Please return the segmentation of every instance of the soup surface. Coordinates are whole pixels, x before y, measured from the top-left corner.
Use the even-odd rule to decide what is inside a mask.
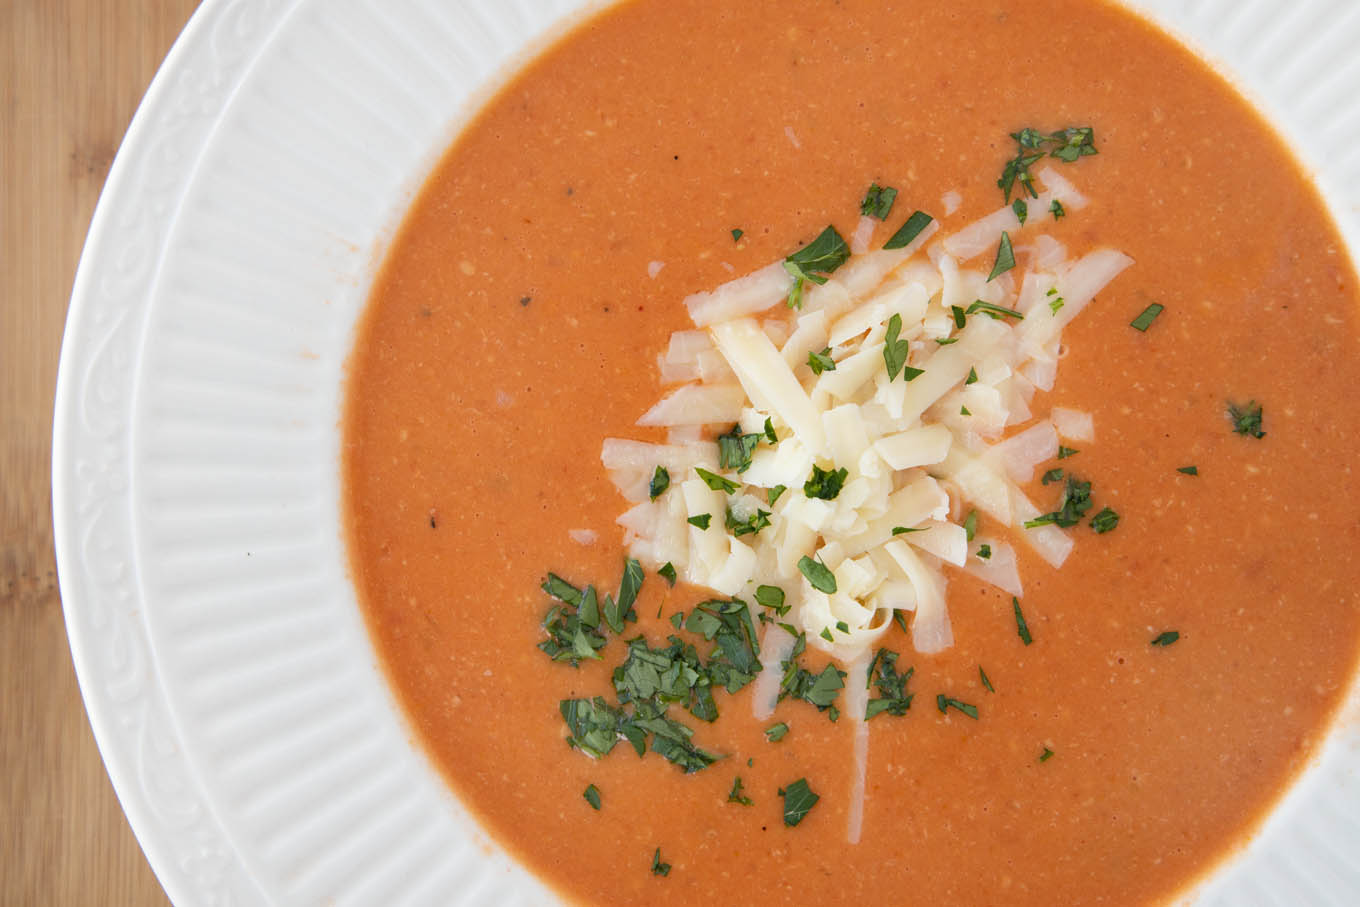
[[[896,903],[1144,903],[1170,897],[1240,843],[1315,748],[1354,671],[1360,630],[1360,478],[1351,465],[1360,427],[1360,335],[1354,271],[1315,193],[1273,132],[1201,61],[1122,9],[1092,0],[981,0],[967,4],[852,0],[632,0],[587,22],[516,77],[460,136],[413,207],[379,276],[352,361],[345,473],[353,565],[372,633],[412,724],[451,784],[497,839],[568,898],[591,903],[858,903],[887,895]],[[1060,571],[1021,551],[1030,646],[1019,640],[1008,597],[960,573],[950,578],[954,647],[923,657],[897,628],[883,642],[915,669],[911,711],[872,722],[862,841],[846,844],[853,728],[797,701],[778,707],[790,734],[772,744],[742,690],[696,738],[727,758],[694,775],[623,746],[601,761],[567,748],[559,700],[610,693],[609,662],[572,668],[540,653],[546,572],[613,590],[625,555],[615,518],[627,507],[599,465],[602,438],[654,436],[633,424],[660,394],[655,361],[672,331],[691,326],[680,300],[788,255],[832,222],[848,235],[870,182],[897,187],[899,213],[921,207],[955,229],[1001,205],[996,179],[1015,149],[1008,132],[1092,124],[1100,153],[1063,170],[1092,204],[1044,229],[1075,252],[1109,244],[1136,261],[1069,329],[1057,386],[1034,403],[1092,412],[1098,433],[1073,462],[1123,518],[1113,533],[1076,530],[1077,550]],[[659,643],[672,631],[668,618],[709,595],[647,574],[632,629]],[[804,777],[822,798],[799,825],[785,828],[778,789]],[[1251,398],[1264,405],[1264,438],[1234,434],[1225,407]],[[979,720],[933,708],[939,691],[979,705]],[[1128,325],[1153,300],[1167,308],[1145,333]],[[940,197],[952,189],[963,206],[946,219]],[[738,774],[751,805],[727,801]],[[1181,634],[1174,646],[1148,644],[1167,629]],[[1025,489],[1036,502],[1056,496],[1037,482]],[[581,795],[591,783],[601,792],[597,811]],[[572,541],[571,529],[594,530],[594,543]],[[652,871],[657,847],[670,874]]]

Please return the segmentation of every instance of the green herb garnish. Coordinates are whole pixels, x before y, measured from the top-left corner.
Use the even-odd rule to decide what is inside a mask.
[[[1017,628],[1017,632],[1024,645],[1028,646],[1033,642],[1032,637],[1023,614],[1017,597],[1013,596],[1012,600],[1013,604],[1013,610]]]
[[[820,352],[809,352],[807,363],[814,375],[819,375],[825,371],[833,371],[837,368],[834,360],[830,355],[830,348],[829,346]]]
[[[755,449],[763,436],[761,432],[751,433],[743,433],[739,425],[734,425],[728,432],[716,438],[719,451],[719,467],[725,469],[733,469],[740,474],[750,467]]]
[[[673,587],[677,580],[677,572],[672,563],[668,561],[657,571],[658,575],[667,580],[669,586]]]
[[[1066,528],[1077,525],[1093,505],[1090,497],[1091,483],[1081,481],[1069,474],[1056,510],[1041,515],[1024,523],[1025,529],[1051,524]]]
[[[964,382],[965,386],[967,386],[976,383],[979,379],[975,367],[970,367],[970,370]]]
[[[797,564],[798,568],[812,586],[819,591],[828,594],[834,594],[837,590],[837,583],[834,574],[822,563],[804,555]]]
[[[758,509],[744,520],[740,520],[735,516],[732,507],[727,507],[725,518],[725,527],[731,532],[733,536],[739,538],[743,536],[756,534],[770,525],[770,519],[771,513],[762,509]]]
[[[1191,464],[1190,466],[1178,467],[1176,471],[1189,476],[1198,476],[1198,471],[1197,466]]]
[[[896,716],[903,716],[909,710],[914,694],[907,692],[906,687],[915,670],[909,666],[904,672],[898,673],[896,666],[898,654],[885,648],[879,648],[871,662],[866,676],[866,685],[877,684],[879,695],[867,701],[865,716],[866,721],[885,713]]]
[[[1071,448],[1063,446],[1060,446],[1057,454],[1057,459],[1064,459],[1075,455],[1080,452],[1078,449]]]
[[[991,548],[989,544],[982,544],[976,553],[976,556],[981,559],[990,559],[992,552]]]
[[[734,494],[740,486],[735,482],[701,467],[695,467],[695,472],[711,490],[722,491],[728,494]]]
[[[793,827],[799,824],[818,801],[820,797],[810,789],[805,779],[801,778],[784,788],[779,788],[778,793],[784,800],[783,821],[786,827]]]
[[[598,812],[601,808],[601,800],[599,791],[594,784],[589,784],[583,793],[583,796],[590,806]]]
[[[733,228],[730,232],[732,236],[734,242],[739,241],[744,234],[744,230],[737,228]]]
[[[884,250],[890,250],[907,247],[932,222],[933,218],[921,211],[917,210],[912,213],[905,222],[884,245]]]
[[[706,513],[687,518],[687,523],[696,527],[702,530],[706,530],[710,527],[711,514]]]
[[[672,868],[670,863],[661,861],[660,847],[655,850],[651,866],[651,871],[653,875],[664,876],[668,876]]]
[[[1145,308],[1130,324],[1130,326],[1141,332],[1146,332],[1153,322],[1164,309],[1163,305],[1156,303],[1152,303]]]
[[[900,314],[894,314],[889,320],[886,332],[883,356],[889,377],[890,382],[896,378],[906,365],[909,351],[909,340],[899,339],[902,326],[902,319]]]
[[[668,470],[663,466],[657,466],[649,484],[649,494],[651,501],[657,498],[668,489],[670,482],[670,478]]]
[[[873,217],[881,221],[886,219],[890,213],[897,195],[897,189],[890,187],[880,187],[876,183],[871,185],[867,191],[860,208],[862,215]]]
[[[1051,204],[1049,209],[1055,221],[1063,217],[1066,213],[1061,201],[1054,199]]]
[[[1235,433],[1249,436],[1259,439],[1265,436],[1262,426],[1263,422],[1263,407],[1252,399],[1246,404],[1240,406],[1229,402],[1228,413]]]
[[[768,503],[773,507],[779,498],[787,489],[785,485],[780,484],[768,489],[767,494]]]
[[[775,611],[778,616],[784,616],[792,607],[786,603],[786,597],[784,592],[780,587],[771,585],[759,585],[756,590],[754,596],[757,603],[763,607]]]
[[[1054,751],[1049,748],[1050,747],[1045,746],[1041,754],[1039,755],[1038,760],[1041,763],[1048,761],[1054,755]]]
[[[1021,226],[1025,224],[1028,214],[1028,208],[1027,203],[1022,199],[1018,198],[1012,202],[1011,207],[1013,212],[1016,216]]]
[[[1034,186],[1030,167],[1044,157],[1046,151],[1051,156],[1068,163],[1074,162],[1081,157],[1098,153],[1094,143],[1093,129],[1089,127],[1069,127],[1054,133],[1044,134],[1032,128],[1026,128],[1010,135],[1017,143],[1016,155],[1004,165],[1002,175],[997,184],[1002,190],[1006,202],[1010,202],[1011,192],[1018,181],[1022,195],[1037,199],[1038,193]],[[1055,201],[1057,208],[1050,207],[1056,217],[1062,216],[1062,206]]]
[[[1063,469],[1059,468],[1055,468],[1045,472],[1041,478],[1041,484],[1045,486],[1053,482],[1062,480],[1064,473]]]
[[[891,535],[894,536],[916,532],[926,531],[929,527],[906,527],[898,526],[892,528]]]
[[[938,694],[936,698],[937,709],[943,714],[951,707],[971,718],[977,721],[978,717],[978,711],[976,706],[959,700],[948,697],[944,694]]]
[[[1157,646],[1166,647],[1176,642],[1180,637],[1179,631],[1164,631],[1152,640],[1150,644]]]
[[[1007,232],[1003,231],[993,267],[987,279],[989,281],[1013,269],[1016,264],[1010,238]]]
[[[833,500],[839,495],[848,476],[848,470],[844,468],[827,471],[814,464],[811,476],[804,484],[803,489],[806,496],[810,499]]]
[[[995,319],[1010,317],[1023,320],[1023,314],[1016,310],[999,306],[979,299],[970,304],[966,311],[969,315],[979,312],[984,313]]]
[[[742,793],[743,785],[741,777],[739,775],[734,778],[733,784],[727,796],[726,802],[749,806],[753,804],[753,801]]]
[[[979,665],[978,669],[981,682],[985,689],[989,692],[995,692],[993,686],[988,677],[984,669]]]
[[[1120,518],[1117,512],[1107,506],[1100,511],[1090,522],[1090,526],[1099,534],[1107,533],[1117,527]]]
[[[963,522],[963,527],[965,531],[967,541],[972,541],[976,533],[979,520],[977,511],[973,510],[968,513]]]
[[[833,226],[829,226],[810,243],[787,257],[784,261],[784,267],[793,278],[793,285],[789,293],[787,303],[790,308],[801,308],[803,290],[807,281],[824,284],[828,275],[843,265],[850,255],[849,245]]]

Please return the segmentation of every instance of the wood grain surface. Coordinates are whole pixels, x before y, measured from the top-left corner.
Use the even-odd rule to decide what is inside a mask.
[[[0,0],[0,71],[4,91],[3,125],[0,129],[0,209],[0,526],[0,905],[147,905],[168,903],[123,817],[100,759],[81,702],[66,640],[55,574],[50,507],[50,468],[52,400],[62,330],[75,268],[93,209],[120,140],[151,77],[196,5],[196,0]]]

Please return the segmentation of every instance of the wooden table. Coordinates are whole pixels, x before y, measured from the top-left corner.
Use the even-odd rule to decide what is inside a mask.
[[[55,574],[49,488],[52,400],[61,334],[76,263],[97,197],[128,122],[156,69],[198,0],[0,0],[0,64],[4,93],[0,148],[3,218],[0,222],[0,537],[0,869],[0,905],[138,905],[167,903],[120,810],[94,743],[78,691],[66,640]]]

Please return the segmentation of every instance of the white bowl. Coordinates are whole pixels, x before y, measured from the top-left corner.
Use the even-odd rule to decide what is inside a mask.
[[[343,367],[374,268],[409,202],[465,117],[516,61],[592,3],[575,0],[207,0],[169,54],[126,136],[97,209],[77,276],[61,358],[54,432],[53,497],[61,587],[74,660],[92,724],[116,791],[160,881],[176,904],[337,903],[513,904],[550,902],[554,897],[479,831],[415,743],[378,666],[347,571],[338,500]],[[1253,96],[1313,168],[1352,251],[1360,243],[1360,5],[1350,0],[1143,0],[1138,5],[1198,46]],[[1321,755],[1245,851],[1195,894],[1205,903],[1360,903],[1360,698],[1355,693]]]

